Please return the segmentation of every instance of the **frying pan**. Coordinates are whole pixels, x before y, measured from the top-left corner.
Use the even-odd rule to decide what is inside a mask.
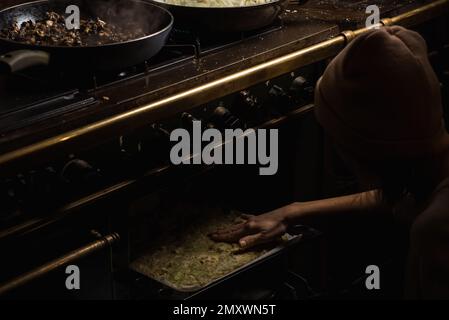
[[[175,27],[182,29],[192,29],[199,32],[207,32],[211,33],[215,32],[226,33],[251,31],[265,27],[271,24],[286,8],[290,0],[273,0],[267,3],[249,6],[233,7],[199,7],[169,4],[165,3],[164,0],[151,0],[152,2],[169,10],[175,16]],[[309,0],[300,0],[296,3],[303,4]]]
[[[107,3],[101,0],[79,1],[81,19],[100,17],[107,22],[111,22],[118,26],[122,24],[129,26],[130,21],[145,32],[145,37],[117,43],[80,47],[32,45],[0,38],[0,45],[1,51],[10,53],[0,56],[0,72],[18,71],[34,65],[47,64],[52,68],[60,70],[78,72],[97,70],[116,70],[140,63],[155,55],[162,48],[166,41],[173,25],[173,17],[170,12],[158,6],[138,0],[123,0]],[[51,1],[36,1],[15,6],[0,11],[0,29],[8,27],[15,22],[19,24],[24,21],[45,19],[47,11],[53,11],[65,15],[66,1]]]

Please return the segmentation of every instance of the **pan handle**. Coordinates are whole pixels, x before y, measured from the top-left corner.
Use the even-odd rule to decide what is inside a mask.
[[[18,50],[16,51],[12,51],[6,54],[0,55],[0,73],[12,73],[23,70],[32,66],[43,65],[49,65],[50,55],[48,52],[37,50]]]

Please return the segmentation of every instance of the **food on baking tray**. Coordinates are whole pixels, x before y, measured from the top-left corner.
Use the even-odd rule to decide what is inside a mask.
[[[192,224],[177,235],[168,235],[158,240],[156,245],[142,256],[135,260],[131,265],[132,269],[147,276],[180,290],[193,290],[208,284],[265,254],[270,248],[259,249],[246,252],[239,252],[239,244],[217,243],[209,239],[208,234],[220,228],[232,225],[238,220],[238,214],[233,214],[213,216],[202,222]],[[271,248],[277,245],[273,244]]]
[[[275,2],[275,0],[157,0],[155,1],[173,5],[193,7],[239,7],[259,5],[268,3]]]
[[[142,37],[145,35],[142,30],[133,26],[122,28],[104,21],[99,18],[80,21],[80,30],[70,30],[66,28],[65,17],[54,12],[46,12],[46,19],[35,21],[27,21],[23,22],[19,25],[15,23],[8,27],[0,30],[0,37],[7,39],[32,45],[65,46],[92,46],[126,41]]]

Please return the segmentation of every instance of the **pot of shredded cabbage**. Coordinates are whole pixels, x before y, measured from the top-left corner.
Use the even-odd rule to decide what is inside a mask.
[[[289,0],[151,0],[155,3],[166,8],[174,15],[175,21],[175,28],[186,30],[193,30],[200,33],[204,33],[213,34],[217,32],[222,33],[229,33],[249,31],[260,29],[268,26],[274,22],[287,7]]]

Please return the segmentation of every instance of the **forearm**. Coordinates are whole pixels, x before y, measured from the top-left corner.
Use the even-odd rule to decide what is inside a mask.
[[[379,194],[377,190],[373,190],[366,192],[344,196],[307,202],[293,203],[288,206],[284,212],[284,218],[288,221],[293,223],[300,219],[312,217],[336,215],[344,213],[350,214],[353,213],[366,213],[383,212],[391,210],[380,199]]]
[[[210,236],[214,241],[235,242],[239,242],[241,246],[246,248],[275,239],[284,234],[289,225],[293,225],[297,223],[304,223],[303,218],[314,217],[336,215],[343,213],[373,213],[377,211],[388,211],[388,207],[383,204],[378,195],[378,191],[371,191],[362,193],[346,196],[314,201],[293,203],[270,212],[255,216],[242,215],[246,221],[239,223],[234,226],[213,232]]]

